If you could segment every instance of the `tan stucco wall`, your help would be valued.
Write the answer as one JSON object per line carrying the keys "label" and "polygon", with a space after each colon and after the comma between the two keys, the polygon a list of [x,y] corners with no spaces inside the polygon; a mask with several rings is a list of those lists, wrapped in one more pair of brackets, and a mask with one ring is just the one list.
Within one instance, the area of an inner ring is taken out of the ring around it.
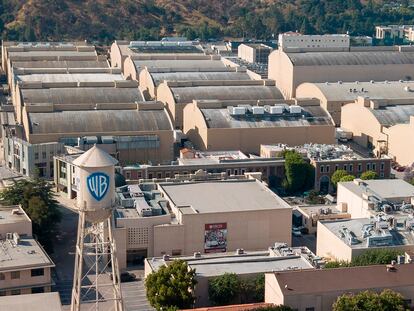
{"label": "tan stucco wall", "polygon": [[133,80],[137,80],[138,82],[139,74],[136,69],[135,65],[131,57],[125,57],[123,61],[123,63],[122,72],[125,79]]}
{"label": "tan stucco wall", "polygon": [[111,46],[110,53],[111,67],[117,67],[122,69],[123,67],[123,62],[126,57],[121,55],[121,51],[117,42],[113,42]]}
{"label": "tan stucco wall", "polygon": [[293,86],[293,67],[287,55],[280,50],[275,50],[269,55],[268,74],[269,79],[275,80],[277,86],[282,93],[285,98],[289,99],[294,97],[294,89],[297,86]]}
{"label": "tan stucco wall", "polygon": [[380,131],[382,127],[378,121],[370,111],[360,103],[351,103],[353,104],[348,104],[342,107],[341,120],[341,126],[344,130],[349,131],[353,133],[353,140],[362,146],[367,147],[368,143],[367,136],[372,137],[372,143],[375,148],[378,140],[386,140],[386,136]]}
{"label": "tan stucco wall", "polygon": [[347,211],[351,216],[351,218],[369,218],[370,216],[368,205],[366,201],[364,201],[362,197],[354,193],[347,188],[340,182],[338,185],[337,196],[337,200],[338,204],[346,203],[347,207]]}
{"label": "tan stucco wall", "polygon": [[170,255],[172,250],[182,250],[182,255],[190,255],[197,251],[204,252],[204,236],[206,224],[223,223],[227,223],[227,251],[233,251],[239,248],[254,250],[265,249],[276,242],[284,242],[291,245],[291,218],[292,212],[291,208],[285,208],[281,209],[241,212],[228,212],[205,214],[194,214],[182,215],[182,225],[155,226],[154,231],[154,256],[159,256],[165,253]]}
{"label": "tan stucco wall", "polygon": [[352,258],[352,249],[347,245],[324,225],[323,222],[318,222],[317,229],[317,242],[316,247],[317,245],[316,255],[319,256],[336,260],[341,260],[350,261]]}
{"label": "tan stucco wall", "polygon": [[175,128],[182,128],[183,126],[183,117],[182,117],[185,104],[184,105],[180,104],[180,106],[181,107],[177,107],[179,104],[176,104],[174,97],[169,86],[165,83],[161,83],[157,88],[157,100],[165,104],[167,110],[173,123]]}
{"label": "tan stucco wall", "polygon": [[409,166],[414,162],[414,116],[411,116],[410,124],[399,124],[389,128],[388,131],[389,138],[388,149],[388,154],[392,157],[394,157],[396,162],[400,164],[400,165]]}
{"label": "tan stucco wall", "polygon": [[144,68],[139,74],[139,81],[140,87],[143,92],[147,91],[151,99],[157,98],[156,97],[157,93],[155,84],[150,73],[147,68]]}
{"label": "tan stucco wall", "polygon": [[[49,267],[44,268],[44,276],[39,276],[31,277],[31,269],[23,270],[14,270],[16,271],[20,271],[20,278],[16,279],[11,279],[11,272],[4,272],[5,280],[0,281],[0,290],[11,288],[28,287],[34,287],[42,285],[51,285],[51,272]],[[33,269],[39,268],[41,267],[33,267]]]}

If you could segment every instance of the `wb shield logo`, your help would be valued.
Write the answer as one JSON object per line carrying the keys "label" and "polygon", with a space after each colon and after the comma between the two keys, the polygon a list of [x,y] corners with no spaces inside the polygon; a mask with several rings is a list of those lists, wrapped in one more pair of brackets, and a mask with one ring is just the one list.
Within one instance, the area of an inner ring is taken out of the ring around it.
{"label": "wb shield logo", "polygon": [[100,172],[97,172],[92,174],[87,177],[87,186],[89,191],[94,198],[98,201],[99,201],[104,197],[108,190],[109,186],[110,179],[108,175],[104,173]]}

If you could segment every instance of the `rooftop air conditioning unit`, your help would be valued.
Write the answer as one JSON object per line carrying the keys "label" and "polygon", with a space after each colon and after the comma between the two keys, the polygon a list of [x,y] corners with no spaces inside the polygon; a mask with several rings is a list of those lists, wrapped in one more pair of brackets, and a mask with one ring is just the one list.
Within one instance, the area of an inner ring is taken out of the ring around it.
{"label": "rooftop air conditioning unit", "polygon": [[246,111],[246,107],[229,107],[230,114],[233,115],[245,115]]}
{"label": "rooftop air conditioning unit", "polygon": [[271,106],[268,108],[268,112],[271,114],[278,115],[283,114],[284,108],[284,107],[280,105],[279,106],[275,105],[277,106]]}
{"label": "rooftop air conditioning unit", "polygon": [[301,106],[293,105],[289,107],[290,111],[290,113],[294,114],[301,113],[302,111],[302,110]]}
{"label": "rooftop air conditioning unit", "polygon": [[260,106],[254,106],[253,105],[252,110],[253,115],[260,115],[264,114],[264,107]]}

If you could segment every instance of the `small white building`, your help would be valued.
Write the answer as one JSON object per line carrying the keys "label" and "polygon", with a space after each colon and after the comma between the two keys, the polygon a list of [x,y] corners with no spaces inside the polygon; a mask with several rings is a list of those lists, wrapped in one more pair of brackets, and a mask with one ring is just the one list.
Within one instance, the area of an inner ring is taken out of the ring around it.
{"label": "small white building", "polygon": [[333,51],[348,51],[350,46],[350,36],[346,34],[336,34],[314,35],[303,35],[299,33],[295,32],[289,32],[287,33],[279,34],[278,38],[278,42],[279,48],[285,52],[291,52],[296,51],[300,52],[311,51],[322,51],[326,50]]}

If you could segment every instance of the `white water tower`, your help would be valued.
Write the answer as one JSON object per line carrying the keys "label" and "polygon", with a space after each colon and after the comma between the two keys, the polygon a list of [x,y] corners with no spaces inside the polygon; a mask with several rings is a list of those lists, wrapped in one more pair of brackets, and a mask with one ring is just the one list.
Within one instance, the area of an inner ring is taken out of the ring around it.
{"label": "white water tower", "polygon": [[77,204],[79,211],[79,219],[76,249],[74,279],[72,293],[71,311],[79,311],[82,304],[88,304],[88,311],[92,306],[92,309],[99,310],[100,305],[105,302],[107,310],[108,301],[112,303],[112,310],[123,311],[123,307],[118,264],[116,254],[116,247],[112,231],[112,215],[115,199],[115,182],[114,178],[116,159],[95,145],[72,162],[78,167],[76,179],[78,191]]}

